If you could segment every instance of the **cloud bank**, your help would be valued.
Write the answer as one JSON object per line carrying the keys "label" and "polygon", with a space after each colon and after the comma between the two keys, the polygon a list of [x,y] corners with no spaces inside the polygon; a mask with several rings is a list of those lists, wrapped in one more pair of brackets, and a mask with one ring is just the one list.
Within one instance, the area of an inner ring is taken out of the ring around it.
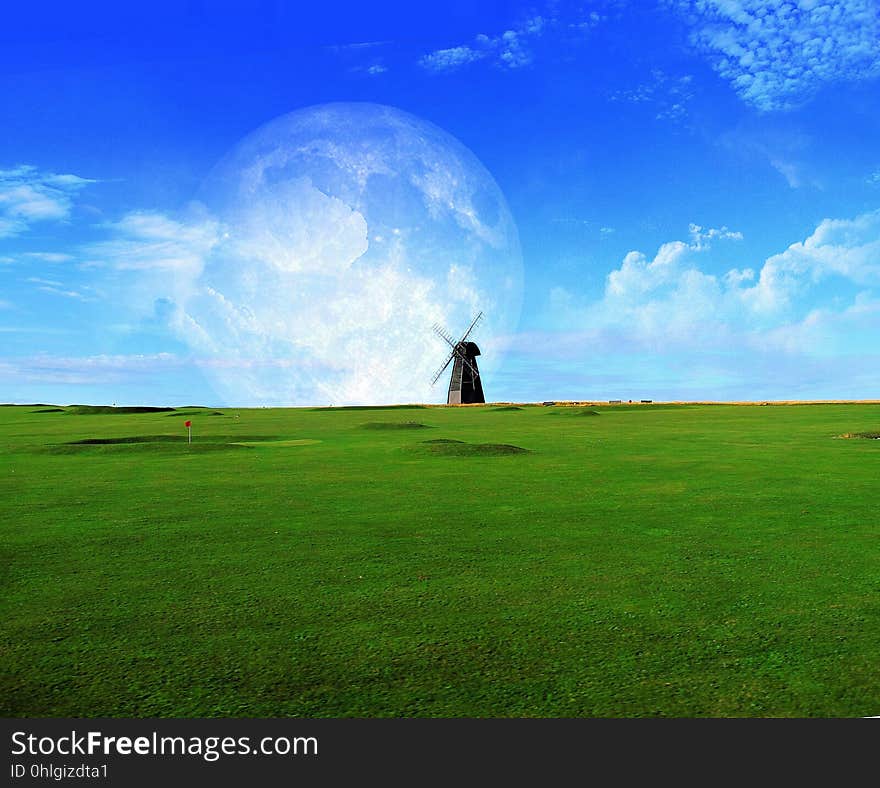
{"label": "cloud bank", "polygon": [[41,222],[66,220],[70,214],[74,197],[82,188],[95,181],[70,174],[59,174],[40,170],[32,165],[23,165],[0,171],[0,239],[23,234],[34,224]]}
{"label": "cloud bank", "polygon": [[577,381],[581,391],[568,390],[555,396],[600,397],[627,396],[615,386],[619,383],[653,398],[709,399],[877,396],[880,387],[880,210],[845,219],[826,219],[807,237],[759,264],[719,270],[713,259],[717,250],[742,238],[735,231],[690,225],[690,240],[664,243],[652,258],[633,250],[608,274],[602,299],[587,302],[565,288],[555,287],[548,296],[556,333],[513,337],[507,341],[523,367],[536,362],[528,357],[530,347],[553,348],[550,363],[562,379]]}
{"label": "cloud bank", "polygon": [[762,111],[791,109],[809,99],[822,84],[880,77],[880,8],[875,0],[733,0],[670,0],[670,4],[682,13],[691,28],[694,44],[709,55],[714,68],[744,101]]}

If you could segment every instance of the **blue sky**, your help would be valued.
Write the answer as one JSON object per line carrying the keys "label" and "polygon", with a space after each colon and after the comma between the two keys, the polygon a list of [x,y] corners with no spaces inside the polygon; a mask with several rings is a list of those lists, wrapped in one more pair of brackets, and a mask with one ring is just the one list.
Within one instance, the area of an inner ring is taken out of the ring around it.
{"label": "blue sky", "polygon": [[192,265],[210,248],[209,223],[195,221],[193,203],[211,167],[246,134],[279,115],[318,103],[364,101],[390,105],[432,122],[466,145],[496,179],[517,225],[524,269],[524,304],[517,328],[496,341],[506,349],[503,365],[484,387],[492,400],[594,399],[778,399],[877,398],[880,394],[880,9],[874,0],[645,0],[604,2],[466,3],[327,3],[315,11],[294,3],[17,4],[0,11],[0,401],[222,404],[194,351],[155,309],[138,314],[131,307],[126,270]]}

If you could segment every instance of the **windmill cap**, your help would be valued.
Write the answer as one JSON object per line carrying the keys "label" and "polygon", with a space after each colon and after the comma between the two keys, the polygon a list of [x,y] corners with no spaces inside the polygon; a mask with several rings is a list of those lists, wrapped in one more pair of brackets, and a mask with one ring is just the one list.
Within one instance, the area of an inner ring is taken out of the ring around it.
{"label": "windmill cap", "polygon": [[481,355],[480,351],[476,343],[468,341],[468,342],[463,343],[465,346],[465,353],[474,356]]}

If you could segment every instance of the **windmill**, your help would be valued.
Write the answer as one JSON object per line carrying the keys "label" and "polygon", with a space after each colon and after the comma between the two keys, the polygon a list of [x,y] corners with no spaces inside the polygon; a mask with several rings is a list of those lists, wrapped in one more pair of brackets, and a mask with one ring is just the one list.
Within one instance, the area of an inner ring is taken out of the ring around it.
{"label": "windmill", "polygon": [[454,362],[448,392],[447,404],[485,403],[485,399],[476,358],[481,353],[476,343],[466,340],[482,317],[480,311],[460,340],[456,342],[450,333],[437,324],[433,326],[434,331],[450,345],[451,351],[443,364],[431,380],[433,386],[454,358]]}

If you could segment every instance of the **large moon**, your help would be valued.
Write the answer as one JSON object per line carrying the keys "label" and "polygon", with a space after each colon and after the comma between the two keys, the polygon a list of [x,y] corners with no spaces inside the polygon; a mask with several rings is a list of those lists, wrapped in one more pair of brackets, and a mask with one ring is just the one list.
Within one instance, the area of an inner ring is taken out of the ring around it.
{"label": "large moon", "polygon": [[336,103],[305,108],[277,118],[248,135],[221,160],[203,184],[199,199],[223,232],[179,306],[182,318],[177,322],[221,400],[238,405],[378,404],[446,401],[446,377],[431,387],[431,379],[450,349],[431,329],[437,322],[454,334],[462,333],[479,310],[485,317],[474,337],[483,352],[479,362],[487,399],[499,399],[493,377],[502,359],[499,339],[515,330],[521,308],[523,269],[516,227],[503,195],[492,176],[467,147],[433,124],[392,107],[366,103]]}

